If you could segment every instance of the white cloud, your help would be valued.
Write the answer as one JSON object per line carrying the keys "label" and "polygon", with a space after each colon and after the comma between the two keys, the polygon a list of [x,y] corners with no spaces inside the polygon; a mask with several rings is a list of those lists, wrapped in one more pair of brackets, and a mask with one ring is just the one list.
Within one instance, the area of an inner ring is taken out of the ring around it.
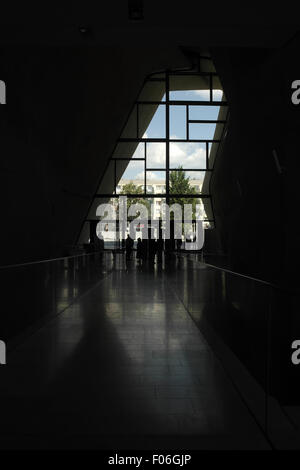
{"label": "white cloud", "polygon": [[[173,167],[183,166],[183,168],[198,169],[205,169],[206,163],[206,152],[205,147],[200,144],[192,143],[170,142],[170,162]],[[176,136],[171,137],[176,139]]]}
{"label": "white cloud", "polygon": [[[197,169],[201,168],[205,168],[206,158],[206,154],[205,145],[195,143],[175,142],[170,142],[170,159],[172,167],[177,167],[180,165],[187,168],[193,168]],[[166,145],[163,143],[152,143],[147,145],[147,160],[148,168],[165,168],[165,154]],[[140,169],[142,163],[133,159],[130,163],[130,170]],[[173,135],[171,138],[176,139],[177,137]]]}
{"label": "white cloud", "polygon": [[165,167],[166,149],[166,144],[164,143],[151,143],[147,145],[147,166],[150,168],[156,168]]}
{"label": "white cloud", "polygon": [[[170,160],[171,168],[175,168],[182,166],[185,168],[198,170],[199,169],[205,169],[206,163],[206,154],[205,145],[196,143],[178,142],[170,142]],[[164,143],[154,143],[147,146],[148,156],[148,167],[159,168],[165,166],[165,149],[166,147]],[[144,166],[143,162],[132,159],[123,175],[123,179],[144,179]],[[159,172],[147,171],[147,180],[164,179],[164,174]],[[192,172],[189,177],[199,177],[199,173],[197,176]],[[171,139],[175,139],[177,138],[174,134]]]}

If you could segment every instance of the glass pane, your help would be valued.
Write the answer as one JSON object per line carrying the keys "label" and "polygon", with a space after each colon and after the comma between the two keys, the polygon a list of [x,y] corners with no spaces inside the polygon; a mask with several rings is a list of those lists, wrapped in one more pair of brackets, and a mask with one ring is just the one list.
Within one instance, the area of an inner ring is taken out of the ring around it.
{"label": "glass pane", "polygon": [[112,156],[112,158],[125,158],[123,159],[130,158],[144,158],[144,147],[145,143],[127,142],[119,142],[116,147],[114,152]]}
{"label": "glass pane", "polygon": [[220,106],[195,106],[191,105],[190,107],[189,105],[189,119],[194,120],[217,120],[218,118]]}
{"label": "glass pane", "polygon": [[138,111],[139,119],[139,138],[165,138],[166,134],[165,127],[165,105],[139,105],[139,113]]}
{"label": "glass pane", "polygon": [[[136,225],[135,232],[135,242],[139,238],[143,239],[145,232],[149,238],[155,239],[159,238],[159,225],[158,220],[161,219],[161,207],[164,202],[165,204],[165,198],[157,198],[153,197],[151,198],[141,198],[143,199],[129,201],[128,208],[134,203],[140,203],[144,205],[147,209],[148,221],[146,224],[142,221]],[[128,217],[128,221],[135,219],[140,214],[137,211],[136,216]],[[129,232],[129,222],[128,224],[127,234]]]}
{"label": "glass pane", "polygon": [[[190,139],[201,139],[210,140],[214,139],[215,130],[216,128],[216,124],[199,124],[191,123],[189,126],[189,133]],[[223,124],[218,124],[220,131],[223,126]]]}
{"label": "glass pane", "polygon": [[[140,197],[142,198],[127,198],[127,212],[132,205],[139,204],[141,204],[146,207],[147,211],[147,218],[149,218],[151,213],[151,208],[150,201],[146,198]],[[132,207],[131,212],[127,214],[128,220],[132,220],[139,216],[140,214],[142,218],[144,215],[144,211],[141,215],[140,211],[133,207]]]}
{"label": "glass pane", "polygon": [[[146,208],[150,219],[151,215],[151,201],[146,198],[127,198],[126,203],[127,223],[125,227],[119,224],[120,198],[113,198],[109,199],[98,199],[97,202],[98,215],[97,219],[99,222],[96,229],[98,237],[104,239],[104,249],[120,249],[124,248],[124,242],[130,232],[129,227],[130,221],[134,219],[139,215],[139,211],[135,211],[132,206],[135,204],[143,204]],[[142,226],[136,226],[136,234],[135,241],[138,237],[142,237]],[[100,204],[110,204],[109,212],[107,206],[103,208],[103,215],[100,217]],[[129,215],[130,206],[132,211],[135,212],[134,215]]]}
{"label": "glass pane", "polygon": [[[170,216],[171,220],[178,221],[174,225],[174,233],[178,241],[176,244],[177,250],[183,249],[187,248],[185,244],[196,241],[196,220],[202,220],[201,206],[202,202],[199,198],[170,198],[170,207],[175,204],[177,205],[176,210],[170,212]],[[182,211],[178,210],[178,204],[180,207]],[[193,248],[190,245],[189,249]]]}
{"label": "glass pane", "polygon": [[166,172],[164,171],[147,171],[146,174],[146,192],[151,194],[155,194],[159,193],[160,194],[165,193],[166,187]]}
{"label": "glass pane", "polygon": [[172,170],[170,173],[170,194],[197,194],[201,193],[203,181],[205,175],[205,171],[194,171]]}
{"label": "glass pane", "polygon": [[186,174],[189,179],[189,183],[191,188],[197,193],[201,192],[202,188],[203,181],[205,176],[205,171],[187,171]]}
{"label": "glass pane", "polygon": [[186,106],[170,106],[169,111],[170,109],[170,138],[173,139],[186,139]]}
{"label": "glass pane", "polygon": [[144,86],[138,98],[138,101],[162,101],[165,94],[165,82],[161,81],[147,81],[144,85]]}
{"label": "glass pane", "polygon": [[123,193],[125,191],[134,194],[143,192],[144,180],[144,161],[130,161],[127,165],[127,162],[117,161],[117,179],[118,183],[117,190]]}
{"label": "glass pane", "polygon": [[207,206],[203,205],[206,204],[206,198],[203,199],[199,197],[192,198],[188,198],[180,197],[182,198],[175,197],[174,198],[170,198],[170,205],[176,203],[180,205],[182,209],[182,219],[184,216],[184,207],[189,204],[192,205],[192,216],[193,220],[203,220],[201,221],[208,220],[208,219],[205,208]]}
{"label": "glass pane", "polygon": [[179,90],[181,91],[176,91],[170,92],[170,100],[177,101],[210,101],[210,94],[209,90]]}
{"label": "glass pane", "polygon": [[147,158],[146,163],[147,168],[165,168],[166,164],[166,144],[164,143],[146,143],[147,154]]}
{"label": "glass pane", "polygon": [[[204,203],[206,199],[197,198],[193,199],[183,198],[170,198],[170,205],[177,204],[181,207],[181,211],[175,212],[171,211],[170,218],[178,221],[176,229],[178,237],[181,233],[181,244],[180,241],[180,237],[176,244],[177,250],[188,249],[197,249],[201,248],[201,243],[198,248],[197,245],[193,247],[186,244],[197,241],[197,228],[196,221],[201,219],[203,228],[212,228],[205,212]],[[180,220],[183,222],[180,224]]]}
{"label": "glass pane", "polygon": [[170,144],[170,168],[177,168],[181,165],[183,168],[196,169],[206,169],[206,143],[190,143],[180,142],[176,143],[172,142]]}
{"label": "glass pane", "polygon": [[[162,218],[162,205],[166,203],[166,199],[164,198],[154,198],[150,201],[152,201],[152,218],[156,220]],[[157,236],[156,237],[157,239]]]}

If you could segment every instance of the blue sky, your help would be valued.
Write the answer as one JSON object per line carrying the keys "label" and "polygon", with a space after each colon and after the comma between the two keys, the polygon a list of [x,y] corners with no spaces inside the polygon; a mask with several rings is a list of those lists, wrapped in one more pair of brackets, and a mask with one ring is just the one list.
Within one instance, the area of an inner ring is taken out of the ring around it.
{"label": "blue sky", "polygon": [[[205,148],[205,144],[197,143],[185,143],[170,143],[170,166],[176,168],[181,165],[185,168],[194,169],[205,168],[205,161],[206,157]],[[170,135],[172,139],[186,139],[186,110],[185,106],[172,106],[170,109]],[[150,138],[165,138],[165,105],[159,106],[148,127],[144,136]],[[165,143],[151,143],[147,144],[148,168],[160,168],[164,166],[165,162]],[[214,120],[218,118],[219,106],[190,106],[189,111],[189,118],[196,120],[204,119],[207,120]],[[170,92],[170,100],[209,101],[209,90],[198,91],[178,91]],[[189,130],[191,139],[212,139],[214,134],[215,124],[190,124]],[[123,175],[122,179],[143,179],[143,162],[132,160]],[[161,171],[153,171],[151,170],[147,172],[147,179],[150,184],[152,179],[165,179],[165,173]],[[204,172],[187,172],[189,177],[195,179],[203,179]],[[142,157],[144,156],[143,144],[138,146],[133,158]],[[222,98],[222,92],[219,90],[214,90],[214,100],[219,102]]]}

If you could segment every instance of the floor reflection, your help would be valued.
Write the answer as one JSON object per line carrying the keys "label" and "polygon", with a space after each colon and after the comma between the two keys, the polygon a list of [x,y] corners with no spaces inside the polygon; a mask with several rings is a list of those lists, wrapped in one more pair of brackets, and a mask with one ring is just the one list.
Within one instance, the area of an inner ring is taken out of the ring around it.
{"label": "floor reflection", "polygon": [[[2,417],[2,433],[0,446],[44,448],[266,448],[265,441],[232,386],[215,356],[174,290],[170,274],[187,268],[181,263],[152,264],[138,263],[134,258],[128,261],[121,255],[115,255],[113,272],[71,306],[33,335],[11,355],[6,371],[5,383],[1,385],[0,392],[7,405]],[[189,290],[191,281],[184,281],[184,289]]]}

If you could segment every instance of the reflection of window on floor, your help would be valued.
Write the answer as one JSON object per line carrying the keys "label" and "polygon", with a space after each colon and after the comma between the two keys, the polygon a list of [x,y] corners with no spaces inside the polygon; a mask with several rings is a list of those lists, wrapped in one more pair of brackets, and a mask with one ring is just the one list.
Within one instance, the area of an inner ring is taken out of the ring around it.
{"label": "reflection of window on floor", "polygon": [[[97,197],[97,205],[106,202],[116,194],[135,196],[139,202],[154,206],[154,218],[160,218],[162,199],[160,195],[164,193],[164,202],[184,204],[191,203],[194,209],[196,204],[200,204],[200,216],[204,222],[205,228],[214,228],[213,210],[209,189],[209,182],[226,123],[228,108],[219,78],[216,73],[211,59],[199,57],[199,69],[190,71],[178,71],[154,74],[148,76],[134,105],[111,157],[106,174],[103,176]],[[90,213],[89,217],[94,218],[96,214]]]}

